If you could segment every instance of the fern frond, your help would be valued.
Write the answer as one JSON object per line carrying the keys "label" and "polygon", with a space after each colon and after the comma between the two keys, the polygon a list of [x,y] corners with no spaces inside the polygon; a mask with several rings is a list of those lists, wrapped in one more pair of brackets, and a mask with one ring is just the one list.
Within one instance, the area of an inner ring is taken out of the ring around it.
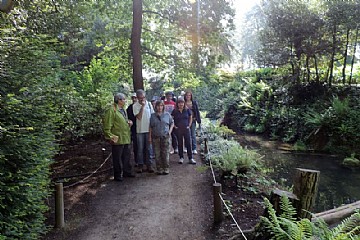
{"label": "fern frond", "polygon": [[276,211],[274,210],[273,206],[267,198],[264,198],[264,204],[267,210],[269,215],[269,219],[274,226],[280,228],[279,222],[276,215]]}
{"label": "fern frond", "polygon": [[281,195],[280,208],[282,211],[280,217],[288,219],[294,221],[296,220],[296,210],[293,206],[289,199],[289,198],[283,195],[282,197]]}
{"label": "fern frond", "polygon": [[345,219],[337,226],[333,229],[332,228],[332,232],[333,236],[339,235],[344,233],[348,233],[357,228],[360,224],[360,213],[358,212],[356,212],[349,217]]}

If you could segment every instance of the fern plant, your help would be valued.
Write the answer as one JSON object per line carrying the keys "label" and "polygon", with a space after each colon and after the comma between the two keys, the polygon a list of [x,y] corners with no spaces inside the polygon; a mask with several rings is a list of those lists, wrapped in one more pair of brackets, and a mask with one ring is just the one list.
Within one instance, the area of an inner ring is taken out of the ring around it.
{"label": "fern plant", "polygon": [[280,240],[311,240],[315,239],[328,240],[360,240],[360,213],[356,212],[352,215],[341,222],[337,227],[330,229],[324,221],[320,220],[321,221],[312,222],[308,219],[295,220],[296,211],[287,197],[283,196],[282,195],[280,203],[281,214],[277,216],[276,212],[269,200],[265,198],[264,202],[268,215],[267,217],[261,217],[261,221],[258,227],[261,236],[260,239],[264,239],[263,236],[269,236],[269,239]]}

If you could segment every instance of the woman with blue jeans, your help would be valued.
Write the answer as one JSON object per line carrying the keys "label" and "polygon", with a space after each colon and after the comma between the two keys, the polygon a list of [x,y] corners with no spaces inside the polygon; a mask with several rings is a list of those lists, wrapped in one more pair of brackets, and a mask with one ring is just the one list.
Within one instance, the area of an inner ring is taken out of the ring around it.
{"label": "woman with blue jeans", "polygon": [[197,150],[196,133],[196,121],[198,124],[200,129],[201,120],[200,115],[200,113],[198,107],[197,101],[193,100],[193,96],[191,91],[186,91],[184,96],[185,98],[185,103],[186,107],[192,111],[193,120],[192,123],[190,130],[191,140],[192,152],[193,154],[197,154]]}

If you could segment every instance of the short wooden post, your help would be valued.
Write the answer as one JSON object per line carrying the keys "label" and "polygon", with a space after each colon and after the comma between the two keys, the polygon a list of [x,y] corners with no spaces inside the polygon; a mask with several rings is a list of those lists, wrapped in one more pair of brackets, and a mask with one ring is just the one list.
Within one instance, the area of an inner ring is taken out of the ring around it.
{"label": "short wooden post", "polygon": [[56,183],[55,203],[55,227],[58,228],[62,228],[65,226],[64,215],[64,202],[63,187],[63,183]]}
{"label": "short wooden post", "polygon": [[299,204],[295,207],[297,211],[298,218],[306,218],[311,219],[311,211],[314,205],[318,189],[320,171],[312,170],[308,169],[296,168],[296,171],[294,179],[294,184],[293,193],[297,196],[299,200]]}
{"label": "short wooden post", "polygon": [[215,223],[219,223],[224,220],[223,210],[223,206],[222,201],[219,194],[221,194],[222,190],[222,187],[220,183],[214,183],[213,186],[214,207],[214,221]]}

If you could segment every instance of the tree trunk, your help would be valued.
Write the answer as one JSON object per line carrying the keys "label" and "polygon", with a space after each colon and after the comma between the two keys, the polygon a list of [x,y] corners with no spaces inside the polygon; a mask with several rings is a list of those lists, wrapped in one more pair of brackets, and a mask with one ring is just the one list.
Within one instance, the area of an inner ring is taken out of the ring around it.
{"label": "tree trunk", "polygon": [[142,17],[142,0],[133,0],[133,24],[131,38],[131,50],[133,61],[133,83],[134,91],[138,90],[139,89],[144,89],[144,86],[142,74],[142,68],[141,45],[141,39]]}
{"label": "tree trunk", "polygon": [[349,38],[350,33],[350,29],[351,28],[347,29],[346,38],[346,44],[344,54],[343,56],[344,58],[342,73],[342,81],[345,86],[346,80],[346,74],[345,76],[346,70],[347,54],[348,50]]}
{"label": "tree trunk", "polygon": [[317,62],[317,58],[315,54],[314,56],[314,62],[316,74],[316,82],[319,82],[320,79],[319,74]]}
{"label": "tree trunk", "polygon": [[355,38],[354,43],[354,47],[352,59],[351,64],[351,68],[349,80],[349,85],[351,85],[352,78],[353,68],[355,61],[355,57],[357,45],[358,37],[359,30],[359,26],[357,25]]}
{"label": "tree trunk", "polygon": [[334,22],[333,31],[332,42],[332,46],[331,59],[329,69],[330,70],[328,82],[329,87],[331,87],[332,86],[333,76],[334,61],[335,57],[336,43],[336,26]]}
{"label": "tree trunk", "polygon": [[296,172],[294,180],[294,185],[293,192],[299,200],[299,205],[294,207],[297,209],[297,216],[300,218],[306,218],[311,219],[311,215],[310,211],[311,211],[315,202],[315,199],[317,192],[319,182],[319,178],[320,172],[315,170],[296,168]]}
{"label": "tree trunk", "polygon": [[306,79],[308,83],[310,80],[310,74],[309,59],[311,57],[307,56],[306,57],[306,68],[307,74]]}
{"label": "tree trunk", "polygon": [[193,18],[192,25],[191,33],[192,37],[192,66],[196,73],[199,74],[199,10],[200,12],[199,6],[200,8],[199,2],[200,4],[199,0],[197,0],[193,3],[192,4],[192,20]]}

